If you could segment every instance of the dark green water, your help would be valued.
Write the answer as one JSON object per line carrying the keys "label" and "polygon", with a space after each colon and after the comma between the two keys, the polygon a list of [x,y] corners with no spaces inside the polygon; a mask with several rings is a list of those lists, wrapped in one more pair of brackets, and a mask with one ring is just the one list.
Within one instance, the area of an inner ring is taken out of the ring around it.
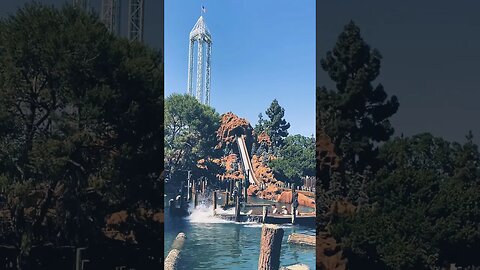
{"label": "dark green water", "polygon": [[[165,217],[165,257],[170,249],[172,242],[179,232],[183,232],[188,236],[181,254],[180,269],[184,270],[191,269],[257,269],[260,246],[261,224],[255,223],[236,223],[223,220],[213,216],[213,212],[209,202],[208,207],[202,204],[197,209],[191,210],[191,215],[185,218],[173,217],[169,216],[168,205],[166,206]],[[288,235],[295,232],[314,235],[316,231],[312,228],[308,228],[289,225],[282,225],[284,232],[281,254],[281,265],[284,266],[299,263],[307,264],[311,269],[315,269],[315,248],[306,246],[294,245],[287,243]],[[255,198],[256,202],[264,201]]]}

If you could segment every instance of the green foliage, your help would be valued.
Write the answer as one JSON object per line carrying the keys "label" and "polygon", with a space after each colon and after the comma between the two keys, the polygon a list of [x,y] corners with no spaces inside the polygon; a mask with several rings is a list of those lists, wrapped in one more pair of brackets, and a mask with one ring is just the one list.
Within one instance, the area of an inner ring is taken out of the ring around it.
{"label": "green foliage", "polygon": [[[324,87],[317,89],[317,128],[321,128],[330,137],[341,160],[339,168],[319,172],[322,177],[322,184],[317,185],[317,216],[320,223],[319,230],[327,229],[342,243],[344,254],[348,260],[348,267],[352,269],[438,269],[451,263],[461,266],[480,265],[480,260],[477,255],[480,245],[480,154],[469,133],[465,144],[450,142],[427,133],[405,138],[389,139],[393,132],[389,119],[397,110],[399,105],[395,95],[389,99],[381,84],[373,85],[379,74],[381,56],[377,50],[372,50],[362,39],[359,28],[351,21],[340,35],[337,44],[321,63],[323,68],[336,84],[336,91],[329,91]],[[355,206],[355,213],[340,213],[331,208],[333,202],[341,201]]]}
{"label": "green foliage", "polygon": [[216,156],[216,151],[214,150],[216,143],[216,132],[220,124],[220,118],[219,114],[215,112],[213,108],[200,103],[193,97],[189,95],[184,95],[174,94],[165,99],[165,163],[168,170],[172,173],[179,170],[196,170],[196,165],[198,160]]}
{"label": "green foliage", "polygon": [[266,115],[270,118],[264,121],[264,130],[266,130],[271,139],[273,147],[277,150],[284,145],[284,140],[288,135],[288,129],[290,125],[284,118],[284,108],[281,107],[276,99],[274,99],[269,107],[266,111]]}
{"label": "green foliage", "polygon": [[305,137],[301,135],[291,135],[285,138],[285,145],[280,150],[280,157],[269,162],[269,165],[276,175],[280,175],[293,182],[300,182],[302,177],[315,175],[315,139],[311,137]]}
{"label": "green foliage", "polygon": [[480,155],[476,146],[470,141],[463,146],[456,143],[451,143],[428,134],[422,134],[409,138],[398,138],[385,144],[381,149],[380,160],[383,164],[368,189],[372,207],[362,207],[354,216],[341,218],[332,224],[332,231],[337,238],[342,238],[345,246],[357,256],[367,258],[372,262],[376,260],[382,261],[390,269],[431,269],[447,262],[459,265],[479,265],[478,256],[473,255],[480,246],[480,231],[478,227],[480,216],[479,206],[480,194]]}
{"label": "green foliage", "polygon": [[258,121],[254,128],[254,132],[257,136],[261,133],[265,131],[267,131],[266,121],[267,120],[263,119],[263,115],[261,112],[258,116]]}
{"label": "green foliage", "polygon": [[399,104],[395,95],[388,99],[382,84],[373,85],[380,72],[381,55],[376,49],[372,49],[361,37],[360,29],[351,21],[344,29],[332,51],[327,52],[326,58],[321,60],[322,67],[336,84],[336,91],[328,90],[324,87],[317,89],[317,114],[320,118],[320,127],[331,137],[337,152],[341,156],[343,164],[348,170],[361,173],[368,164],[372,165],[376,150],[374,143],[388,140],[394,131],[388,119],[397,111]]}
{"label": "green foliage", "polygon": [[[28,4],[14,15],[0,22],[0,121],[0,140],[0,175],[8,180],[6,191],[14,224],[12,232],[3,231],[1,240],[20,247],[24,253],[22,242],[39,245],[51,242],[62,245],[94,243],[102,240],[102,229],[106,215],[118,209],[134,210],[139,207],[161,209],[164,200],[157,195],[162,193],[163,185],[159,180],[163,165],[162,161],[163,151],[163,61],[160,53],[145,46],[114,37],[94,15],[86,14],[76,8],[68,7],[61,9],[34,4]],[[33,209],[33,217],[28,217],[22,210],[28,207]],[[52,208],[55,213],[53,217],[46,215]],[[36,189],[36,194],[21,190]],[[151,234],[159,231],[152,227]]]}

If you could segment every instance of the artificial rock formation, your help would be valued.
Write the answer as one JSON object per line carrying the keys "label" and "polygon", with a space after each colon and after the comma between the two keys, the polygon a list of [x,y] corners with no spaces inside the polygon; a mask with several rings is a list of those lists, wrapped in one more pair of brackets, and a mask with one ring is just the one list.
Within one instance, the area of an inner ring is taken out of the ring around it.
{"label": "artificial rock formation", "polygon": [[317,132],[316,144],[317,156],[317,161],[319,165],[320,170],[325,169],[337,169],[340,163],[340,159],[335,152],[334,145],[329,137],[326,133],[319,129]]}
{"label": "artificial rock formation", "polygon": [[325,232],[317,233],[316,246],[316,269],[329,270],[346,270],[347,261],[343,256],[343,252],[340,245],[338,245],[336,240],[329,234]]}
{"label": "artificial rock formation", "polygon": [[235,136],[245,136],[246,144],[248,149],[250,149],[253,141],[253,129],[250,124],[246,119],[239,117],[231,112],[227,112],[221,116],[221,123],[219,128],[217,131],[217,136],[218,142],[217,149],[223,148],[235,143]]}
{"label": "artificial rock formation", "polygon": [[265,183],[273,183],[277,182],[277,180],[274,176],[272,169],[266,165],[263,161],[263,157],[261,156],[253,155],[252,160],[252,164],[255,175],[256,176],[258,180],[262,181]]}
{"label": "artificial rock formation", "polygon": [[[314,198],[309,197],[305,195],[302,193],[298,193],[298,199],[299,205],[308,207],[315,208],[316,206],[316,204]],[[287,203],[291,203],[292,199],[292,192],[290,191],[283,191],[277,198],[277,202]]]}
{"label": "artificial rock formation", "polygon": [[272,145],[271,144],[271,139],[269,135],[264,131],[262,132],[257,136],[257,140],[258,144],[262,144],[262,143],[268,146]]}

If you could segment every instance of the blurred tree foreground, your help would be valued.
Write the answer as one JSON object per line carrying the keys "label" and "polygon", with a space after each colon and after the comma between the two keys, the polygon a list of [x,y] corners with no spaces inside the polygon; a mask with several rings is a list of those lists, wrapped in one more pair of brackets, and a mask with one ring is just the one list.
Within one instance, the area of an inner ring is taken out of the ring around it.
{"label": "blurred tree foreground", "polygon": [[124,230],[133,232],[135,243],[158,240],[163,233],[158,225],[151,222],[152,218],[163,206],[163,183],[159,180],[163,167],[163,61],[160,53],[139,43],[132,43],[112,35],[94,15],[84,13],[72,7],[58,9],[30,3],[14,15],[0,21],[0,172],[1,210],[0,243],[16,246],[21,250],[18,260],[18,268],[28,268],[28,257],[32,247],[46,245],[92,245],[105,240],[105,221],[112,212],[125,210],[128,216]]}
{"label": "blurred tree foreground", "polygon": [[360,29],[351,21],[340,35],[334,48],[322,62],[322,67],[336,84],[336,90],[328,90],[324,87],[317,89],[317,157],[317,209],[318,231],[317,269],[450,269],[451,264],[461,267],[480,267],[480,260],[477,254],[480,248],[480,154],[471,132],[467,135],[465,143],[450,142],[429,133],[391,138],[393,131],[389,118],[397,111],[399,104],[396,96],[388,97],[381,84],[372,85],[379,74],[381,57],[379,52],[371,47],[361,38]]}

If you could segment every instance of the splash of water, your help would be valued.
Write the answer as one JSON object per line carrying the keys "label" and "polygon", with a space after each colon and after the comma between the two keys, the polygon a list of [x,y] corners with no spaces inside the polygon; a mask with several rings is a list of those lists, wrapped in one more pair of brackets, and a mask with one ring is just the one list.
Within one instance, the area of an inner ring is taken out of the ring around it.
{"label": "splash of water", "polygon": [[[190,207],[189,211],[190,215],[188,216],[188,220],[192,223],[231,223],[231,222],[220,218],[213,215],[213,206],[207,206],[204,204],[199,204],[196,208]],[[219,209],[216,210],[219,211]]]}

